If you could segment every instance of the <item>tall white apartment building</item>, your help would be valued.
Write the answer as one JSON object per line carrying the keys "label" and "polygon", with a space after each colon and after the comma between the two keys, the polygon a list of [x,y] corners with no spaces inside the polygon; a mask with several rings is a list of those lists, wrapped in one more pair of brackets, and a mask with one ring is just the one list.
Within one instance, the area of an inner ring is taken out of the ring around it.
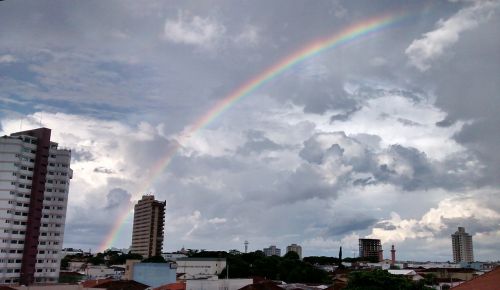
{"label": "tall white apartment building", "polygon": [[72,171],[70,167],[71,151],[64,149],[58,149],[58,144],[50,141],[51,130],[46,128],[40,128],[0,137],[0,284],[16,284],[29,285],[35,283],[49,283],[58,281],[62,246],[68,197],[69,182],[72,177]]}
{"label": "tall white apartment building", "polygon": [[470,234],[466,233],[464,227],[458,227],[458,231],[451,235],[452,241],[453,258],[455,263],[466,262],[474,262],[473,251],[473,246],[472,237]]}
{"label": "tall white apartment building", "polygon": [[275,245],[271,245],[270,247],[262,249],[265,255],[266,256],[281,256],[281,249],[277,248]]}

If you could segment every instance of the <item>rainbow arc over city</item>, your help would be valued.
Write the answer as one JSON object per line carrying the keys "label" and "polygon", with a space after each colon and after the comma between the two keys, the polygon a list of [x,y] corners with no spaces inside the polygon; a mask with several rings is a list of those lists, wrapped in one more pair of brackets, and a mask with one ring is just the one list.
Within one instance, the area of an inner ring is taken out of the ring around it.
{"label": "rainbow arc over city", "polygon": [[[144,179],[139,187],[140,192],[146,192],[152,185],[155,180],[169,165],[176,153],[191,136],[208,125],[237,102],[243,98],[277,77],[296,65],[304,61],[327,51],[343,46],[394,26],[399,22],[406,17],[406,13],[399,11],[388,14],[364,20],[356,23],[344,29],[326,37],[315,40],[283,58],[260,73],[254,76],[221,99],[205,113],[183,131],[176,140],[176,144],[169,148],[165,153],[150,169],[148,177]],[[103,251],[113,246],[127,220],[133,215],[133,208],[131,207],[123,211],[108,234],[99,247],[99,251]]]}

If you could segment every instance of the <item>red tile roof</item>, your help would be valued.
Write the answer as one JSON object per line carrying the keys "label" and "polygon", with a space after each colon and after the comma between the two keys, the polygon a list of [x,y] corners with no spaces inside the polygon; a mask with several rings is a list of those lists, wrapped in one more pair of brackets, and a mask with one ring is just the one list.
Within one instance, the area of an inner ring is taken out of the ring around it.
{"label": "red tile roof", "polygon": [[476,289],[485,290],[496,290],[500,289],[500,267],[498,267],[493,270],[461,284],[451,289],[456,290],[478,290]]}
{"label": "red tile roof", "polygon": [[104,278],[106,279],[88,280],[84,281],[80,284],[85,288],[89,288],[94,287],[101,284],[105,282],[111,281],[114,279],[110,278]]}
{"label": "red tile roof", "polygon": [[245,287],[238,289],[241,290],[282,290],[284,289],[280,287],[275,284],[276,283],[270,282],[264,282],[260,283],[257,283],[245,286]]}
{"label": "red tile roof", "polygon": [[155,290],[185,290],[186,288],[186,283],[184,282],[177,282],[175,283],[174,283],[163,285],[152,289]]}
{"label": "red tile roof", "polygon": [[149,288],[149,286],[135,281],[133,280],[114,280],[98,284],[97,286],[89,287],[92,288],[103,288],[107,290],[143,290],[147,288]]}

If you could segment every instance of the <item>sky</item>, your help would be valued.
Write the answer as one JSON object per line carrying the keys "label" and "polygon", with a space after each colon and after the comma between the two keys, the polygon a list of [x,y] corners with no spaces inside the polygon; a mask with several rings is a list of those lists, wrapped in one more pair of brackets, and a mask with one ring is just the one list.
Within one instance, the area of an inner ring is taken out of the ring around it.
{"label": "sky", "polygon": [[[119,219],[146,193],[166,202],[164,252],[182,248],[243,251],[246,239],[252,252],[274,244],[283,249],[292,242],[302,245],[304,256],[317,255],[336,256],[341,245],[345,256],[356,256],[359,237],[380,238],[387,258],[394,243],[398,259],[424,261],[453,261],[450,236],[461,225],[472,235],[476,260],[500,260],[500,156],[498,152],[500,141],[500,1],[324,1],[210,1],[43,1],[8,0],[0,2],[0,135],[44,126],[52,129],[52,140],[72,150],[73,177],[70,187],[63,247],[99,250],[118,224],[121,229],[108,247],[128,248],[131,242],[132,222],[129,216],[122,224]],[[319,39],[334,36],[352,26],[383,15],[403,15],[393,24],[302,60],[235,102],[195,131],[192,126],[238,88],[288,56]],[[168,165],[156,173],[154,165],[173,149],[177,147]]]}

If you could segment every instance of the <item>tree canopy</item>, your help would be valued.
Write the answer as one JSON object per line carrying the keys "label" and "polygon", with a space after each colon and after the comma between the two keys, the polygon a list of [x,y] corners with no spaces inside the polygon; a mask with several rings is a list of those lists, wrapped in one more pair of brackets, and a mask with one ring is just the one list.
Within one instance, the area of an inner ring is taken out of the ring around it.
{"label": "tree canopy", "polygon": [[[266,257],[262,251],[255,251],[257,252],[243,253],[234,255],[224,252],[217,252],[220,257],[226,258],[227,264],[229,269],[228,273],[230,278],[245,278],[258,276],[273,280],[282,280],[288,283],[300,282],[309,283],[330,283],[331,280],[327,272],[317,268],[307,262],[301,261],[296,253],[287,253],[284,257],[274,256]],[[227,267],[218,277],[225,278],[227,274]]]}
{"label": "tree canopy", "polygon": [[358,271],[350,273],[349,281],[347,287],[343,290],[430,290],[433,288],[426,287],[423,282],[414,282],[410,280],[405,277],[391,274],[387,271],[383,270],[375,270],[371,271]]}

